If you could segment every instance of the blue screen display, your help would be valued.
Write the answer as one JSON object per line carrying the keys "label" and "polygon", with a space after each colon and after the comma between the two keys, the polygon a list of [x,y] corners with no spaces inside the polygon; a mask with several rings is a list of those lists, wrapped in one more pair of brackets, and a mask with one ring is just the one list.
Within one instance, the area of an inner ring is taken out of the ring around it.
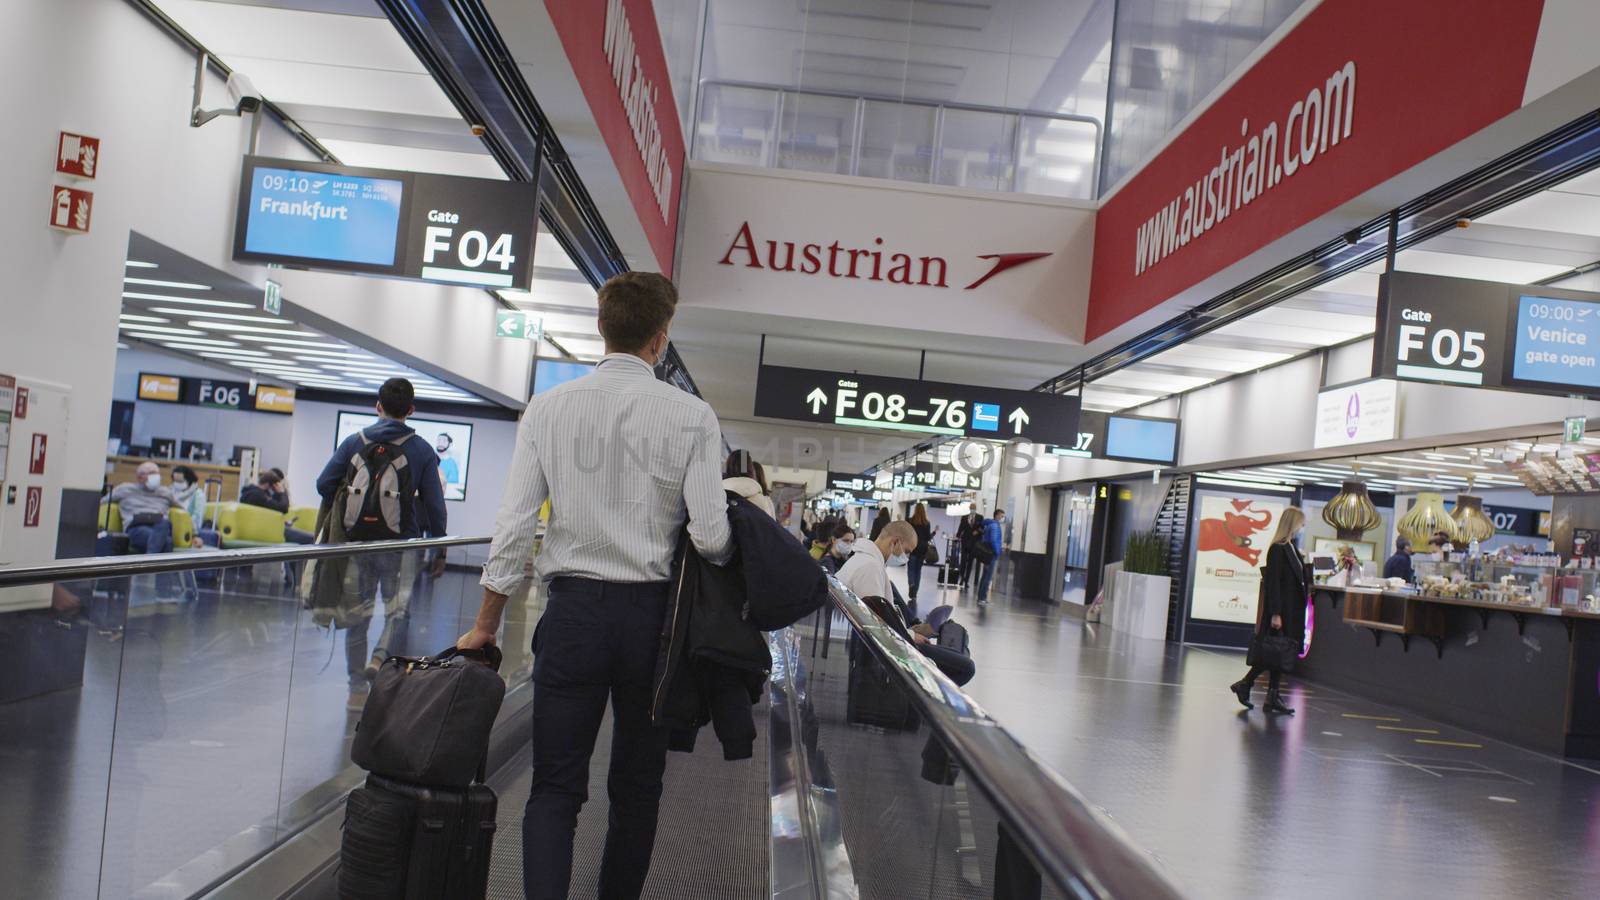
{"label": "blue screen display", "polygon": [[1519,300],[1514,347],[1513,379],[1595,388],[1600,386],[1600,303],[1522,295]]}
{"label": "blue screen display", "polygon": [[538,359],[536,365],[534,393],[537,394],[545,392],[561,384],[590,373],[595,368],[593,363],[543,359]]}
{"label": "blue screen display", "polygon": [[1105,456],[1168,463],[1175,463],[1177,423],[1169,421],[1151,420],[1114,416],[1108,418],[1105,452]]}
{"label": "blue screen display", "polygon": [[374,265],[395,265],[403,187],[399,180],[257,166],[251,182],[244,249],[251,253]]}

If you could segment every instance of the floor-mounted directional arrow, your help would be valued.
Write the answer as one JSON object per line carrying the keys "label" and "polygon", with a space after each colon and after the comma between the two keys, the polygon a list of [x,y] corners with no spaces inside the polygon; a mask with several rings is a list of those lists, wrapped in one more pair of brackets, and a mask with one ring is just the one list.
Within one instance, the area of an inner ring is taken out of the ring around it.
{"label": "floor-mounted directional arrow", "polygon": [[1029,417],[1021,406],[1013,410],[1007,418],[1014,425],[1014,433],[1020,435],[1024,425],[1029,422]]}
{"label": "floor-mounted directional arrow", "polygon": [[822,407],[827,401],[828,395],[820,388],[814,388],[811,393],[807,395],[806,402],[812,405],[813,416],[819,414]]}

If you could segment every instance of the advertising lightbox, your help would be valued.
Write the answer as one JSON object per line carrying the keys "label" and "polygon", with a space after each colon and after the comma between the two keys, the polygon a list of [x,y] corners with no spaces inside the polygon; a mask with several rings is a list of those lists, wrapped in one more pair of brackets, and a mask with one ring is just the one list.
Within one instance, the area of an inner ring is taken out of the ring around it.
{"label": "advertising lightbox", "polygon": [[[440,421],[410,416],[405,423],[433,447],[440,460],[439,471],[445,499],[449,501],[465,501],[471,452],[472,424]],[[337,414],[335,448],[351,435],[378,422],[379,418],[376,414],[342,411]]]}

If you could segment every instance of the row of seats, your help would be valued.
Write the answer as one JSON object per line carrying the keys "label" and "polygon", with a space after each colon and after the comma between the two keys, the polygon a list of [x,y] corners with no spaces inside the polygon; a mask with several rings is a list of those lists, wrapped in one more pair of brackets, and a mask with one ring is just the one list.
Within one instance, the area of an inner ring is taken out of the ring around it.
{"label": "row of seats", "polygon": [[[314,530],[318,508],[303,506],[291,507],[287,514],[234,501],[206,504],[206,520],[216,522],[219,546],[223,549],[231,549],[280,545],[284,543],[284,530],[286,523],[307,531]],[[172,509],[169,513],[176,551],[189,551],[197,528],[186,510]],[[100,505],[98,522],[100,531],[115,535],[124,533],[120,509],[116,504],[105,502]]]}

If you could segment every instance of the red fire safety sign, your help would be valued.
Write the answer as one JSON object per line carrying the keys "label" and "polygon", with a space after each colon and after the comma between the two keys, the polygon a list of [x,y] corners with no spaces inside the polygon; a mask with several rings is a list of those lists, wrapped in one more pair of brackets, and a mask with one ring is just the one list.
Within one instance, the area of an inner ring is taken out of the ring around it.
{"label": "red fire safety sign", "polygon": [[93,200],[93,193],[58,185],[52,188],[52,199],[49,222],[51,227],[72,233],[89,233]]}
{"label": "red fire safety sign", "polygon": [[99,160],[100,142],[98,138],[63,131],[58,134],[58,147],[56,157],[56,173],[76,178],[95,179]]}
{"label": "red fire safety sign", "polygon": [[26,492],[23,527],[39,527],[42,508],[42,486],[28,486]]}

